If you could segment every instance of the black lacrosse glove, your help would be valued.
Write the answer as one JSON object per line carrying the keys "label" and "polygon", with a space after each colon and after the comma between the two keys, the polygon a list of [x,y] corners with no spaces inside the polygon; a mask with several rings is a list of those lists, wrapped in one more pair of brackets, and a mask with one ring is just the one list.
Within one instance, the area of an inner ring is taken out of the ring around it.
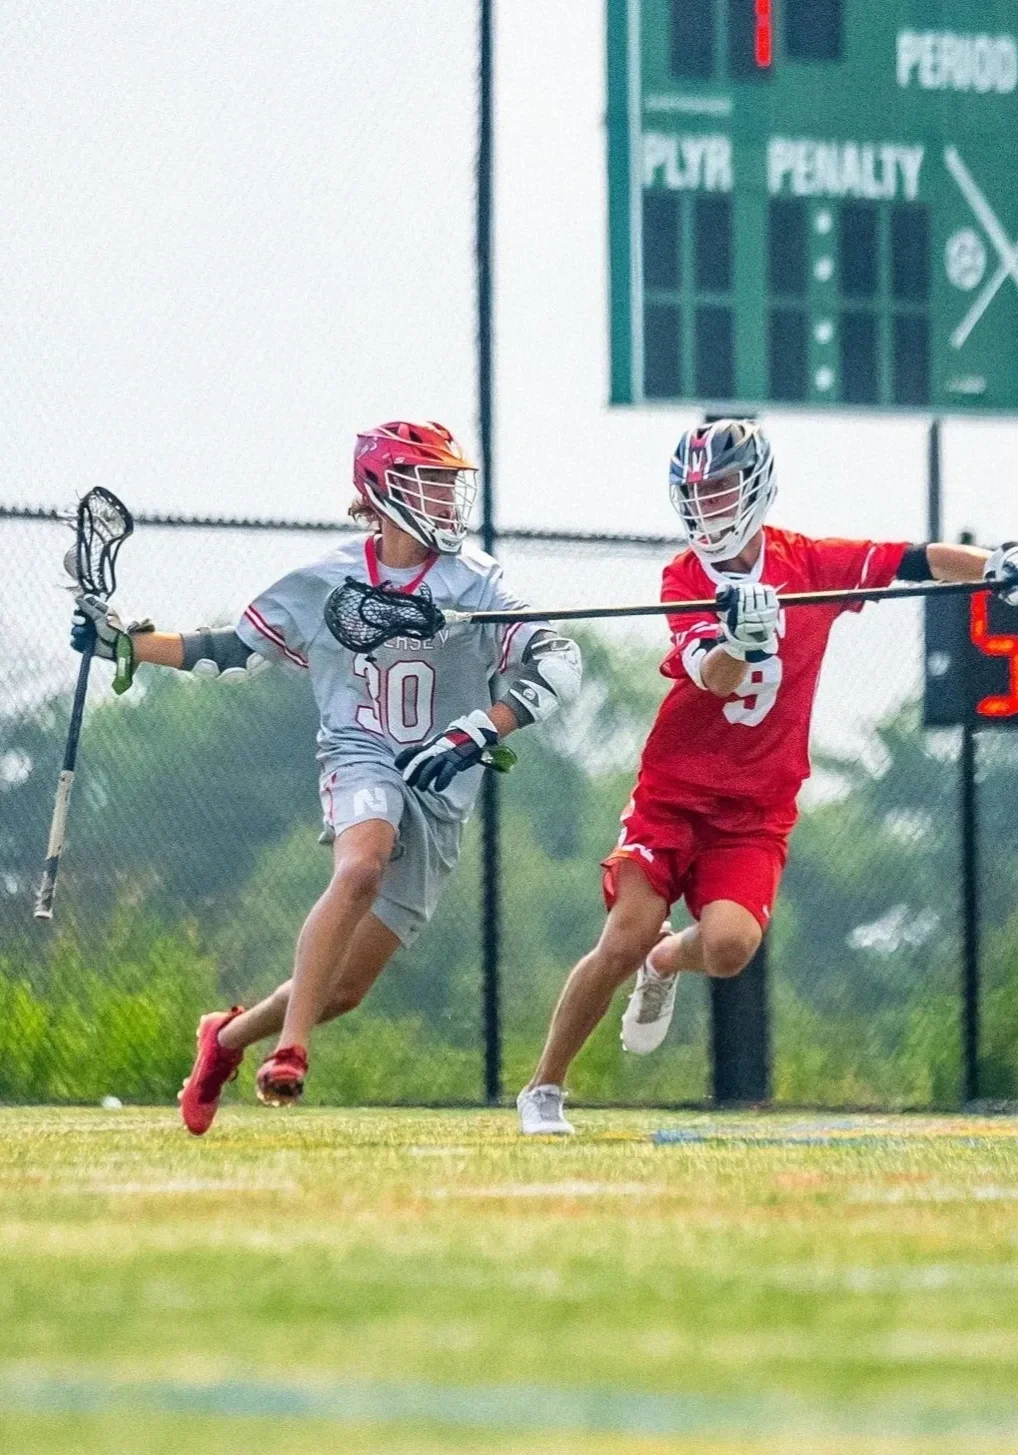
{"label": "black lacrosse glove", "polygon": [[497,729],[484,711],[476,710],[449,723],[445,731],[422,744],[406,748],[396,756],[395,763],[407,784],[422,791],[444,792],[457,774],[478,765],[489,766],[500,772],[508,771],[516,757],[509,749],[499,745]]}

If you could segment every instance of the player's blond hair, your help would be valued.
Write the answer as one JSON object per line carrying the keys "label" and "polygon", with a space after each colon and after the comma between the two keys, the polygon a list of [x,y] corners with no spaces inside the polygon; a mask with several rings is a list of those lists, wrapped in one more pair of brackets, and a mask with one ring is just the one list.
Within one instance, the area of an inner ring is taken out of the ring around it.
{"label": "player's blond hair", "polygon": [[381,531],[381,517],[378,511],[364,499],[357,495],[351,502],[348,508],[347,515],[361,528],[368,531],[377,532]]}

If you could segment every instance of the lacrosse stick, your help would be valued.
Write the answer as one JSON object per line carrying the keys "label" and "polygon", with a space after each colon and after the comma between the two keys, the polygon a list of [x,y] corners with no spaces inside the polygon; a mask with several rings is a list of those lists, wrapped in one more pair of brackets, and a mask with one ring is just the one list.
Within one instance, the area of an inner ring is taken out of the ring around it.
{"label": "lacrosse stick", "polygon": [[[97,486],[79,501],[75,519],[76,545],[65,555],[64,566],[75,579],[79,591],[108,600],[116,588],[115,565],[120,547],[133,530],[133,519],[127,508],[109,491]],[[92,643],[83,652],[78,674],[62,767],[58,780],[43,872],[35,903],[34,916],[36,920],[52,920],[55,890],[63,844],[93,650]]]}
{"label": "lacrosse stick", "polygon": [[[443,612],[443,625],[531,622],[545,620],[570,620],[686,614],[718,610],[718,601],[714,597],[700,600],[687,600],[601,608],[528,609],[519,611]],[[981,581],[933,583],[877,588],[840,589],[788,594],[778,597],[779,608],[786,608],[874,601],[990,591],[997,589],[1013,589],[1013,583],[989,583]]]}
{"label": "lacrosse stick", "polygon": [[[582,607],[465,612],[439,610],[428,593],[407,594],[383,587],[372,587],[348,578],[346,584],[333,592],[326,604],[326,624],[339,642],[353,651],[368,652],[399,635],[421,640],[431,638],[444,627],[461,624],[496,624],[689,614],[719,609],[715,598],[604,607]],[[982,580],[971,582],[937,583],[796,593],[779,596],[779,607],[786,608],[972,593],[1001,589]]]}
{"label": "lacrosse stick", "polygon": [[324,612],[326,626],[339,643],[354,653],[369,654],[388,640],[400,636],[418,640],[430,640],[443,628],[447,619],[435,605],[427,586],[421,586],[415,594],[405,593],[384,585],[372,586],[347,576],[345,583],[332,592],[326,602]]}

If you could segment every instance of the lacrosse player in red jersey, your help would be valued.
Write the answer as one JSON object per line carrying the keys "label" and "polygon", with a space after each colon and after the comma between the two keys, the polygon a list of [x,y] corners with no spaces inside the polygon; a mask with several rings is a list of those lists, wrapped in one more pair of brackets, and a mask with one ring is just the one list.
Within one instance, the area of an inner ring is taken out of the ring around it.
{"label": "lacrosse player in red jersey", "polygon": [[387,585],[400,594],[427,590],[434,605],[451,611],[512,610],[524,605],[507,591],[497,562],[464,542],[478,474],[444,426],[396,421],[358,436],[354,460],[354,518],[366,528],[308,567],[292,572],[255,599],[234,628],[185,634],[128,633],[100,598],[80,597],[72,642],[79,650],[93,640],[97,655],[122,661],[143,660],[211,676],[243,676],[269,659],[309,675],[321,716],[318,759],[326,841],[332,840],[334,875],[304,924],[297,943],[293,976],[258,1006],[208,1014],[199,1024],[197,1057],[179,1098],[188,1130],[200,1135],[212,1124],[225,1083],[236,1073],[246,1047],[273,1034],[279,1041],[256,1075],[257,1095],[267,1104],[293,1103],[302,1095],[311,1028],[355,1008],[399,946],[411,944],[434,913],[446,879],[457,862],[463,833],[486,766],[505,766],[496,749],[500,739],[520,727],[546,718],[580,691],[581,663],[578,647],[544,623],[446,626],[428,641],[397,636],[366,654],[345,648],[326,626],[325,603],[345,581]]}
{"label": "lacrosse player in red jersey", "polygon": [[[670,492],[689,544],[663,571],[662,601],[715,598],[715,611],[669,618],[673,645],[660,670],[672,683],[646,743],[617,846],[603,863],[607,922],[597,946],[574,968],[561,994],[536,1074],[517,1100],[524,1133],[570,1133],[562,1108],[567,1068],[606,1011],[617,988],[640,966],[622,1024],[622,1045],[638,1055],[660,1046],[670,1023],[679,971],[726,977],[738,974],[753,956],[770,919],[794,823],[798,790],[809,773],[808,737],[812,707],[829,632],[841,611],[862,609],[858,601],[781,611],[777,593],[887,586],[893,581],[1018,581],[1018,548],[1012,542],[993,552],[956,545],[813,538],[763,525],[776,488],[771,447],[755,422],[726,419],[683,434],[671,463]],[[683,897],[695,923],[679,933],[661,932],[668,909]],[[1004,599],[1018,605],[1018,584]]]}

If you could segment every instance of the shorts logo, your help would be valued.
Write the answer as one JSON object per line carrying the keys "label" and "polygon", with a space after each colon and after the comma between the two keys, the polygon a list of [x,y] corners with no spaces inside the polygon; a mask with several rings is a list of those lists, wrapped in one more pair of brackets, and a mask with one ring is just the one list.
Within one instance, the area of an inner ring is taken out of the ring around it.
{"label": "shorts logo", "polygon": [[769,920],[770,916],[770,908],[766,905],[761,908],[761,914],[764,920]]}
{"label": "shorts logo", "polygon": [[388,803],[386,793],[381,787],[374,786],[356,790],[353,799],[354,818],[367,817],[379,814],[385,816],[388,811]]}
{"label": "shorts logo", "polygon": [[642,844],[634,843],[626,843],[623,836],[618,846],[619,852],[624,853],[638,854],[650,863],[654,863],[654,854],[652,850]]}

